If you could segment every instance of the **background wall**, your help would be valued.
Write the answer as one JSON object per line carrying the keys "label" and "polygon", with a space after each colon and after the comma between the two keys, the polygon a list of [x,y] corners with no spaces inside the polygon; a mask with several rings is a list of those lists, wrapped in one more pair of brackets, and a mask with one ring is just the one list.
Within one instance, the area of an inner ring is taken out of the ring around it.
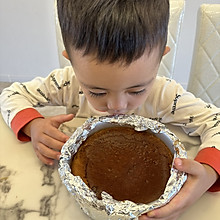
{"label": "background wall", "polygon": [[54,0],[0,0],[0,81],[26,81],[31,79],[36,76],[46,76],[52,69],[59,67],[56,42],[54,18]]}
{"label": "background wall", "polygon": [[[38,76],[47,76],[52,69],[59,68],[59,64],[56,40],[56,35],[54,19],[54,0],[0,0],[0,81],[7,81],[11,82],[16,81],[26,81]],[[220,0],[186,0],[185,13],[180,36],[180,40],[177,52],[175,71],[174,78],[186,88],[189,77],[193,52],[196,24],[197,12],[200,5],[204,3],[220,3]]]}

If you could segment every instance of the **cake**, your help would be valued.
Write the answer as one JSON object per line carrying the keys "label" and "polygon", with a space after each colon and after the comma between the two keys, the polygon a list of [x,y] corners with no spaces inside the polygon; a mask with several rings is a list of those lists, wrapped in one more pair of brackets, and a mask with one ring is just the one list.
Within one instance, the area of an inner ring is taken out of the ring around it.
{"label": "cake", "polygon": [[121,127],[113,127],[105,128],[96,132],[90,136],[83,142],[74,156],[72,161],[71,168],[72,174],[76,176],[80,176],[87,186],[96,193],[98,199],[101,199],[101,193],[104,191],[111,195],[114,199],[120,201],[129,200],[138,203],[142,203],[146,204],[159,198],[163,193],[170,175],[170,170],[174,156],[164,142],[157,137],[150,131],[136,131],[131,127],[119,126]]}

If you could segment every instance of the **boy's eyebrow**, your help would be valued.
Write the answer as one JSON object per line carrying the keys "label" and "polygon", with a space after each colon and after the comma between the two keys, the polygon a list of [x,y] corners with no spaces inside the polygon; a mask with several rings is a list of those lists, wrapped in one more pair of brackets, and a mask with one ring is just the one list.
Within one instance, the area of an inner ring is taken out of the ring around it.
{"label": "boy's eyebrow", "polygon": [[[156,78],[154,76],[152,79],[147,82],[144,82],[140,84],[136,85],[126,88],[127,89],[131,89],[141,87],[147,86],[149,84]],[[88,85],[82,82],[81,83],[82,85],[89,89],[93,89],[104,90],[108,90],[106,88],[96,87],[97,86]]]}
{"label": "boy's eyebrow", "polygon": [[89,89],[94,89],[107,90],[105,88],[97,87],[85,84],[86,83],[81,82],[81,84],[85,87]]}
{"label": "boy's eyebrow", "polygon": [[144,82],[140,84],[136,85],[126,88],[126,89],[130,89],[134,88],[147,86],[149,84],[156,78],[154,76],[152,79],[147,82]]}

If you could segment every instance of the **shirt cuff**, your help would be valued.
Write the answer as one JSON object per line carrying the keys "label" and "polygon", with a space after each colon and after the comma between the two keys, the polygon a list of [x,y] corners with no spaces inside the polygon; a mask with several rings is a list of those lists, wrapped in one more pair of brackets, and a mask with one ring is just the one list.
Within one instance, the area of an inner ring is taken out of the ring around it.
{"label": "shirt cuff", "polygon": [[[213,147],[209,147],[201,150],[197,155],[195,159],[197,161],[201,163],[202,163],[206,164],[210,166],[220,175],[220,150],[217,149]],[[217,180],[211,187],[208,191],[213,192],[215,192],[220,191],[220,178],[217,179]]]}
{"label": "shirt cuff", "polygon": [[30,137],[23,133],[21,129],[27,124],[31,121],[36,118],[44,118],[38,111],[32,108],[27,108],[17,113],[13,119],[11,123],[11,127],[16,136],[18,140],[23,141],[30,141],[31,139]]}

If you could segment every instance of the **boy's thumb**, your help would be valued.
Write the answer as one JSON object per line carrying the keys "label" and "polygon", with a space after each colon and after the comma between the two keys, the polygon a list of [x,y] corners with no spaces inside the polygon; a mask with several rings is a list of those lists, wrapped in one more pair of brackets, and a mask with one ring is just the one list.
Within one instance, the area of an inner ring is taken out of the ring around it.
{"label": "boy's thumb", "polygon": [[182,158],[177,158],[174,160],[174,164],[175,168],[179,170],[180,171],[193,175],[198,175],[199,173],[200,167],[201,169],[201,164],[194,160]]}
{"label": "boy's thumb", "polygon": [[67,114],[65,115],[65,114],[61,116],[63,116],[62,119],[63,119],[62,123],[72,120],[74,117],[74,115],[72,114]]}
{"label": "boy's thumb", "polygon": [[54,123],[55,121],[55,126],[59,126],[61,124],[65,122],[67,122],[73,119],[74,117],[74,115],[73,114],[69,114],[65,115],[67,114],[61,114],[63,115],[58,115],[53,118]]}

